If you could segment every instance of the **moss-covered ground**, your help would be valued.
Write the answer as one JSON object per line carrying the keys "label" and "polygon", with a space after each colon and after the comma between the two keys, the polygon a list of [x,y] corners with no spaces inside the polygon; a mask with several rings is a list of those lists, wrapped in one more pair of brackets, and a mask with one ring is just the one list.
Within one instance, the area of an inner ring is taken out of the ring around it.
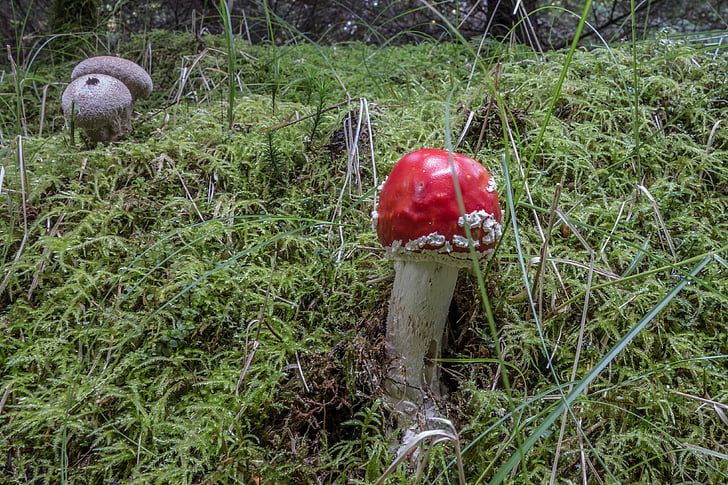
{"label": "moss-covered ground", "polygon": [[[236,72],[230,78],[225,38],[153,33],[123,45],[121,54],[150,68],[156,92],[137,106],[133,131],[118,142],[89,148],[65,126],[58,100],[75,62],[35,62],[3,75],[0,168],[0,481],[7,483],[261,484],[376,483],[392,461],[393,420],[381,402],[381,347],[393,264],[384,258],[369,221],[378,185],[399,157],[419,147],[452,148],[479,159],[495,175],[506,214],[504,236],[493,261],[478,273],[462,272],[452,307],[443,365],[451,391],[441,410],[458,431],[467,483],[486,483],[500,473],[506,483],[721,483],[728,480],[728,264],[725,259],[728,242],[728,123],[728,57],[694,40],[659,39],[643,43],[545,53],[450,43],[378,48],[359,45],[236,46]],[[430,447],[420,475],[425,483],[456,484],[455,446],[447,440]],[[388,475],[387,483],[411,483],[417,473],[410,462]],[[569,403],[563,422],[557,406]]]}

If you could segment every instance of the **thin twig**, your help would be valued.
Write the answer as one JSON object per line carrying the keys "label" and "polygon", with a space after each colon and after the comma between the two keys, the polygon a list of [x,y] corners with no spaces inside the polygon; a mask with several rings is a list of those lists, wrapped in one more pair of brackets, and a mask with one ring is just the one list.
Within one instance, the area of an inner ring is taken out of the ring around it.
{"label": "thin twig", "polygon": [[200,219],[201,222],[206,222],[198,207],[187,186],[180,172],[176,168],[173,163],[172,167],[178,177],[188,199],[192,204],[195,211]]}
{"label": "thin twig", "polygon": [[[236,385],[235,394],[237,397],[239,394],[239,390],[247,374],[248,369],[259,345],[260,339],[261,323],[264,323],[270,331],[272,335],[282,342],[283,340],[275,331],[265,319],[265,314],[267,307],[272,285],[272,281],[277,258],[277,252],[274,252],[274,256],[271,265],[270,275],[265,296],[257,317],[248,324],[248,330],[253,325],[257,324],[256,334],[255,338],[250,344],[251,349],[247,357]],[[249,346],[246,335],[246,349]]]}
{"label": "thin twig", "polygon": [[38,137],[41,137],[43,133],[43,128],[45,117],[46,109],[47,93],[48,89],[52,84],[46,84],[42,89],[41,105],[39,125],[38,133]]}
{"label": "thin twig", "polygon": [[0,284],[0,295],[4,291],[11,277],[15,270],[15,266],[19,261],[28,237],[27,195],[27,175],[25,166],[23,146],[23,139],[22,135],[17,135],[16,140],[18,149],[17,153],[21,188],[20,192],[21,196],[21,205],[23,236],[14,258],[13,265]]}
{"label": "thin twig", "polygon": [[272,282],[277,260],[277,252],[273,252],[273,260],[271,264],[271,269],[267,288],[263,303],[259,312],[258,317],[255,321],[258,323],[255,340],[260,341],[261,322],[265,325],[274,337],[280,342],[284,341],[282,337],[275,331],[265,317],[272,286]]}
{"label": "thin twig", "polygon": [[[566,393],[567,395],[573,390],[574,384],[578,370],[588,314],[594,270],[595,252],[577,230],[574,233],[588,252],[590,259],[588,269],[587,280],[578,336],[570,380],[570,384]],[[571,412],[570,408],[566,408],[562,416],[558,440],[550,477],[549,484],[554,485],[558,468],[558,463],[561,452],[568,417]],[[580,454],[582,461],[582,469],[584,474],[586,469],[585,456],[582,449]],[[567,218],[555,208],[555,214],[559,216],[563,221]],[[575,420],[577,430],[581,430],[581,418]]]}
{"label": "thin twig", "polygon": [[663,233],[665,237],[666,241],[674,260],[676,259],[676,252],[670,235],[662,217],[657,202],[649,191],[644,185],[638,184],[637,188],[641,191],[647,196],[651,203]]}
{"label": "thin twig", "polygon": [[719,118],[714,124],[709,135],[708,139],[706,143],[706,149],[705,147],[706,154],[710,152],[710,150],[715,132],[716,132],[720,124],[723,120]]}
{"label": "thin twig", "polygon": [[353,98],[330,106],[314,113],[302,117],[298,117],[291,121],[285,121],[268,127],[263,130],[267,131],[274,131],[306,120],[314,117],[326,112],[333,110],[351,103],[353,101],[357,101],[363,98]]}
{"label": "thin twig", "polygon": [[14,83],[17,107],[18,112],[16,113],[19,119],[20,124],[22,128],[22,136],[28,136],[26,115],[25,114],[25,110],[24,99],[22,93],[22,88],[18,77],[17,66],[13,57],[10,45],[6,45],[8,61],[9,61]]}
{"label": "thin twig", "polygon": [[3,410],[12,389],[13,385],[12,381],[6,388],[4,392],[3,393],[2,398],[0,398],[0,415],[2,415]]}
{"label": "thin twig", "polygon": [[677,395],[698,401],[706,404],[710,404],[719,407],[723,409],[728,410],[728,405],[720,402],[705,398],[689,394],[674,390],[667,390],[670,392]]}
{"label": "thin twig", "polygon": [[235,392],[235,396],[239,396],[239,391],[246,376],[251,363],[256,353],[256,351],[259,345],[259,341],[255,340],[251,342],[251,350],[249,351],[242,370],[236,385]]}
{"label": "thin twig", "polygon": [[305,390],[308,394],[311,392],[309,387],[306,381],[300,362],[298,351],[295,351],[294,353],[296,361],[296,365]]}
{"label": "thin twig", "polygon": [[542,322],[543,310],[543,284],[544,266],[548,258],[549,249],[549,244],[553,227],[557,219],[556,213],[561,194],[562,184],[556,184],[551,206],[549,218],[540,253],[540,257],[534,278],[532,292],[538,294],[539,314],[539,318]]}

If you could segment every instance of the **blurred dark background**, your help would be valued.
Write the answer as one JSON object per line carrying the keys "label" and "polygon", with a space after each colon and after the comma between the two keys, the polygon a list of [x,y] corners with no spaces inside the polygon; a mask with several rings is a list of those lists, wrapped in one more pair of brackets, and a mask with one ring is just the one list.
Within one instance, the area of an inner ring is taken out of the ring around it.
{"label": "blurred dark background", "polygon": [[[454,36],[453,28],[466,39],[484,36],[493,39],[525,44],[540,50],[560,48],[569,43],[585,4],[585,0],[479,0],[471,1],[373,0],[340,1],[330,0],[271,0],[265,1],[227,0],[234,33],[253,43],[266,42],[286,43],[304,39],[326,44],[355,41],[377,44],[416,42],[426,39],[445,40]],[[41,47],[62,50],[58,45],[73,41],[73,37],[95,35],[111,50],[128,35],[158,29],[190,32],[200,36],[223,31],[219,0],[2,0],[0,4],[0,39],[18,58]],[[661,33],[686,34],[704,33],[728,28],[728,0],[711,0],[699,2],[672,0],[645,0],[635,2],[636,35],[641,39]],[[632,26],[629,0],[602,0],[593,2],[588,22],[582,42],[598,42],[594,30],[608,42],[630,39]],[[7,55],[2,55],[2,62],[7,62]]]}

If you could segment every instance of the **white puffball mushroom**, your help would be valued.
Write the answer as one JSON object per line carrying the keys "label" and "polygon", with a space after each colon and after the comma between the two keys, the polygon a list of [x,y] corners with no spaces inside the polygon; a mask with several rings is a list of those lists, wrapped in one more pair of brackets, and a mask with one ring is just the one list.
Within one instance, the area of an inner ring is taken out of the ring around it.
{"label": "white puffball mushroom", "polygon": [[72,80],[87,74],[104,74],[120,80],[126,85],[130,92],[134,102],[149,95],[152,91],[153,87],[153,83],[151,78],[147,72],[139,65],[129,60],[123,58],[112,56],[96,56],[84,60],[77,65],[73,70],[71,74]]}
{"label": "white puffball mushroom", "polygon": [[[62,108],[65,116],[69,121],[73,119],[76,126],[84,130],[91,142],[108,142],[118,140],[126,131],[131,129],[131,118],[133,102],[133,97],[126,85],[118,79],[108,75],[95,73],[76,77],[66,88],[62,95]],[[73,114],[72,107],[76,107]]]}

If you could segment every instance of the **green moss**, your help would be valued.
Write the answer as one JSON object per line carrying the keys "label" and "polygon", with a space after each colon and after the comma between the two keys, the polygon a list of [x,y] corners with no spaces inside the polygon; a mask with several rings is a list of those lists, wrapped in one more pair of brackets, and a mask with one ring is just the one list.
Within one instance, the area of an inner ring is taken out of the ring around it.
{"label": "green moss", "polygon": [[[3,455],[9,457],[2,477],[11,481],[158,483],[372,483],[388,468],[391,421],[379,401],[381,341],[392,265],[382,258],[369,221],[375,188],[402,154],[423,146],[442,147],[466,132],[459,150],[473,155],[482,129],[485,142],[477,155],[498,179],[505,208],[510,185],[514,209],[485,286],[499,335],[490,335],[475,276],[462,274],[454,304],[445,365],[453,387],[449,415],[461,431],[468,482],[487,481],[545,417],[560,385],[571,382],[582,318],[585,330],[575,377],[580,379],[708,253],[716,256],[610,363],[573,405],[581,432],[568,420],[556,482],[580,481],[582,445],[594,473],[608,483],[720,482],[726,475],[725,461],[703,450],[721,452],[721,415],[699,399],[726,403],[726,212],[728,127],[723,124],[725,59],[684,44],[652,42],[637,46],[637,67],[629,45],[576,52],[560,93],[554,93],[567,53],[494,52],[476,62],[471,46],[448,44],[377,48],[356,44],[327,48],[311,45],[270,47],[239,44],[233,130],[227,129],[225,40],[207,35],[203,46],[189,36],[151,32],[125,46],[130,59],[152,44],[155,95],[139,107],[133,130],[119,143],[87,150],[71,144],[59,121],[37,136],[39,120],[30,109],[29,136],[23,138],[21,182],[19,141],[8,137],[17,121],[4,118],[0,280]],[[528,453],[513,482],[538,482],[550,474],[559,433],[558,422]],[[570,226],[555,218],[533,306],[529,305],[519,258],[527,262],[525,279],[533,286],[557,184],[563,184],[557,207]],[[432,483],[454,483],[448,448],[436,448],[426,472]],[[343,147],[345,118],[356,120],[366,107],[358,153],[350,158]],[[67,78],[68,66],[37,66],[36,78]],[[58,99],[47,99],[46,119],[60,119]],[[389,481],[403,484],[412,477],[403,467]],[[37,95],[29,88],[21,93],[28,104]],[[497,364],[495,345],[503,349],[504,365]],[[504,180],[503,153],[512,179]],[[588,286],[590,256],[596,269]],[[502,61],[496,82],[493,61]],[[498,377],[507,371],[510,389]],[[510,220],[517,221],[518,244]],[[464,124],[475,113],[470,131]]]}

